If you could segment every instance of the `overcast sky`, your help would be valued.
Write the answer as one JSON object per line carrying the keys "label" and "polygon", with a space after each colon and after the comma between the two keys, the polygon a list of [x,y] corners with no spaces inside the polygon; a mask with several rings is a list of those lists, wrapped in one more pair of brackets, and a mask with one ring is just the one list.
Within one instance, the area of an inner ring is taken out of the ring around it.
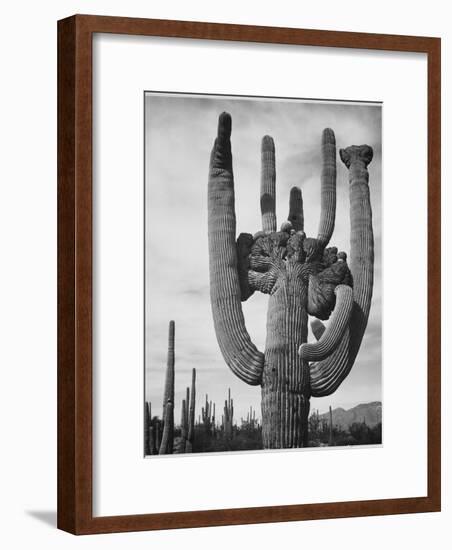
{"label": "overcast sky", "polygon": [[[302,188],[304,202],[305,230],[308,236],[316,237],[320,211],[321,131],[328,126],[334,130],[338,148],[366,143],[374,148],[374,157],[369,169],[375,243],[375,281],[369,322],[358,357],[349,376],[331,397],[311,400],[311,409],[327,410],[329,405],[349,408],[357,404],[382,399],[381,330],[381,105],[206,96],[192,96],[146,93],[145,98],[145,146],[146,348],[145,383],[147,400],[152,402],[153,414],[161,415],[166,361],[168,322],[172,318],[176,323],[176,375],[175,422],[179,423],[181,401],[190,382],[192,367],[197,369],[197,418],[206,393],[217,405],[217,418],[221,419],[221,411],[230,386],[238,422],[252,404],[260,418],[261,387],[252,387],[237,379],[225,364],[216,341],[210,307],[207,232],[207,181],[209,157],[216,131],[218,115],[224,110],[232,115],[232,145],[236,200],[237,232],[254,233],[261,229],[259,201],[261,139],[266,133],[274,138],[276,153],[276,206],[278,226],[287,218],[289,191],[294,184]],[[336,226],[330,245],[350,252],[348,173],[338,156]],[[243,305],[248,331],[261,352],[265,347],[267,296],[256,293]]]}

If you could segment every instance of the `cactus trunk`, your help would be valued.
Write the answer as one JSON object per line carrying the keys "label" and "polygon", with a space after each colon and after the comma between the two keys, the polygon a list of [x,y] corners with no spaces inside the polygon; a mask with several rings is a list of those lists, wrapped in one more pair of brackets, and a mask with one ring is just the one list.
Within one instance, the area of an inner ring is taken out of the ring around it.
{"label": "cactus trunk", "polygon": [[332,446],[333,444],[333,422],[332,409],[330,405],[329,408],[329,443],[328,441],[329,446]]}
{"label": "cactus trunk", "polygon": [[144,454],[145,456],[149,454],[151,454],[150,451],[149,435],[150,425],[150,418],[149,405],[146,401],[144,404]]}
{"label": "cactus trunk", "polygon": [[192,382],[190,396],[190,400],[188,422],[188,432],[186,445],[185,452],[190,453],[193,451],[193,447],[195,431],[194,429],[195,421],[195,414],[196,392],[196,370],[194,367],[192,370]]}
{"label": "cactus trunk", "polygon": [[307,341],[307,325],[308,317],[302,296],[306,296],[307,290],[298,277],[291,277],[290,271],[284,283],[270,298],[267,319],[267,336],[262,387],[262,435],[264,448],[301,447],[307,439],[307,419],[309,411],[309,364],[302,360],[298,353],[299,346]]}
{"label": "cactus trunk", "polygon": [[173,454],[174,425],[174,404],[175,350],[174,340],[175,330],[175,325],[174,321],[170,321],[169,326],[168,343],[167,366],[163,407],[163,431],[162,438],[159,449],[159,454]]}
{"label": "cactus trunk", "polygon": [[154,428],[152,424],[149,427],[149,453],[150,455],[154,455],[157,454],[156,450],[154,432]]}

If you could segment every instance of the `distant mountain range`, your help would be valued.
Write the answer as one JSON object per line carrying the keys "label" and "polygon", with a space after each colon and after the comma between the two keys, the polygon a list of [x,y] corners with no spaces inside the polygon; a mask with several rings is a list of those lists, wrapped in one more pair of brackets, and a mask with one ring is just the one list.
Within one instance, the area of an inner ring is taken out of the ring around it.
{"label": "distant mountain range", "polygon": [[[349,425],[355,422],[361,422],[365,421],[368,426],[372,427],[382,421],[382,403],[378,401],[365,404],[360,404],[348,410],[346,410],[340,407],[332,410],[333,422],[333,426],[337,425],[339,427],[343,429],[347,429]],[[329,412],[318,415],[320,419],[326,419],[329,423]]]}

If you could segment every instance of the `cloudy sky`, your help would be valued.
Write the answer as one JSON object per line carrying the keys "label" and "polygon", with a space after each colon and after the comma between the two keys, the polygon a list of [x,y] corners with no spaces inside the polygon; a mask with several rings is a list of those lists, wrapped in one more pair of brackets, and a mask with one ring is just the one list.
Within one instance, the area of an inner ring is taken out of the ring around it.
{"label": "cloudy sky", "polygon": [[[260,418],[260,387],[248,386],[233,375],[225,364],[217,345],[210,308],[207,233],[207,180],[209,156],[216,133],[218,115],[224,110],[232,115],[232,145],[235,180],[237,231],[253,233],[261,229],[259,202],[260,168],[260,144],[262,136],[269,134],[274,138],[276,151],[276,206],[278,226],[287,218],[289,191],[294,184],[302,188],[304,202],[305,230],[308,236],[316,237],[320,211],[320,138],[324,127],[334,128],[338,148],[366,143],[374,148],[374,158],[369,167],[375,243],[375,282],[369,322],[357,360],[349,376],[333,396],[311,400],[311,409],[327,410],[329,405],[349,408],[359,403],[382,399],[381,330],[381,105],[209,96],[193,96],[147,93],[145,97],[145,153],[146,353],[145,376],[146,399],[152,402],[153,414],[161,414],[166,361],[168,322],[172,318],[176,323],[176,398],[175,421],[179,422],[181,401],[190,382],[192,367],[197,369],[197,417],[206,393],[217,405],[217,417],[221,419],[221,408],[230,386],[234,402],[236,419],[240,420],[252,404]],[[338,157],[336,226],[330,245],[350,252],[348,173]],[[263,352],[265,345],[267,296],[256,293],[243,305],[248,330],[255,344]]]}

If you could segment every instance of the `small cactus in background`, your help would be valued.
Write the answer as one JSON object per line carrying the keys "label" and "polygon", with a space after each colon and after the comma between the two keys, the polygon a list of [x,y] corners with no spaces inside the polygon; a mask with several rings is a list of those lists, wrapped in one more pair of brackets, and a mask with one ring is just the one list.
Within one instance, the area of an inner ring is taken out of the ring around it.
{"label": "small cactus in background", "polygon": [[[326,248],[334,231],[336,208],[336,147],[334,131],[325,128],[322,135],[321,212],[317,238],[308,238],[304,232],[303,200],[301,190],[295,186],[290,193],[288,220],[277,230],[275,210],[275,149],[272,137],[265,136],[262,141],[261,157],[262,167],[260,204],[262,216],[262,230],[254,234],[240,234],[236,242],[236,226],[231,145],[231,116],[224,112],[219,119],[217,136],[211,153],[208,190],[208,227],[211,305],[217,340],[225,361],[235,375],[248,384],[262,386],[262,435],[264,448],[302,447],[308,445],[308,417],[311,398],[332,395],[348,375],[358,353],[367,324],[372,295],[374,251],[371,208],[369,194],[367,165],[371,162],[373,153],[369,146],[352,146],[340,151],[340,158],[349,170],[351,237],[351,260],[349,269],[346,254],[334,247]],[[241,302],[248,299],[256,290],[269,295],[266,348],[263,354],[253,343],[245,326]],[[316,317],[313,329],[317,342],[307,343],[309,315]],[[331,317],[327,328],[320,322]]]}
{"label": "small cactus in background", "polygon": [[149,405],[147,402],[144,402],[144,454],[145,456],[151,454],[150,451],[149,432],[150,426]]}
{"label": "small cactus in background", "polygon": [[206,396],[205,405],[206,406],[202,407],[201,414],[203,425],[204,425],[204,429],[207,434],[210,434],[212,429],[213,413],[212,405],[212,401],[209,402],[207,393]]}
{"label": "small cactus in background", "polygon": [[255,415],[255,411],[251,405],[250,408],[247,414],[247,419],[246,424],[248,429],[252,430],[256,429],[256,422]]}
{"label": "small cactus in background", "polygon": [[159,454],[160,445],[161,441],[161,434],[162,432],[161,427],[161,423],[158,421],[156,421],[154,426],[155,430],[155,443],[156,453],[154,454]]}
{"label": "small cactus in background", "polygon": [[192,379],[190,397],[190,402],[188,414],[188,431],[186,444],[185,448],[185,452],[190,453],[193,451],[193,447],[195,434],[194,423],[195,425],[195,417],[196,395],[196,370],[194,367],[192,370]]}
{"label": "small cactus in background", "polygon": [[153,455],[158,453],[158,447],[156,447],[155,425],[158,419],[152,419],[152,407],[151,402],[144,404],[147,410],[146,415],[147,424],[145,421],[145,430],[147,433],[147,445],[145,448],[145,455]]}
{"label": "small cactus in background", "polygon": [[214,402],[213,404],[212,421],[212,434],[215,435],[217,430],[216,426],[215,409],[216,406]]}
{"label": "small cactus in background", "polygon": [[175,362],[175,348],[174,344],[175,328],[175,324],[173,320],[169,323],[167,366],[163,404],[163,432],[158,454],[173,454],[174,425],[174,380],[175,374],[174,370]]}
{"label": "small cactus in background", "polygon": [[333,407],[329,406],[329,439],[328,443],[330,447],[331,446],[333,445],[333,421],[332,408]]}
{"label": "small cactus in background", "polygon": [[152,455],[157,454],[157,450],[155,437],[154,432],[154,425],[151,423],[149,427],[149,454]]}
{"label": "small cactus in background", "polygon": [[185,452],[188,435],[188,422],[187,413],[186,400],[183,398],[181,408],[181,435],[180,452]]}
{"label": "small cactus in background", "polygon": [[152,409],[151,402],[145,402],[144,405],[145,406],[144,413],[144,451],[145,455],[151,455],[158,454],[158,446],[156,446],[156,428],[158,424],[159,420],[152,417]]}
{"label": "small cactus in background", "polygon": [[233,435],[233,414],[234,410],[233,403],[233,399],[231,399],[231,391],[229,387],[228,392],[228,398],[225,402],[223,419],[224,429],[224,436],[228,439],[232,439]]}

